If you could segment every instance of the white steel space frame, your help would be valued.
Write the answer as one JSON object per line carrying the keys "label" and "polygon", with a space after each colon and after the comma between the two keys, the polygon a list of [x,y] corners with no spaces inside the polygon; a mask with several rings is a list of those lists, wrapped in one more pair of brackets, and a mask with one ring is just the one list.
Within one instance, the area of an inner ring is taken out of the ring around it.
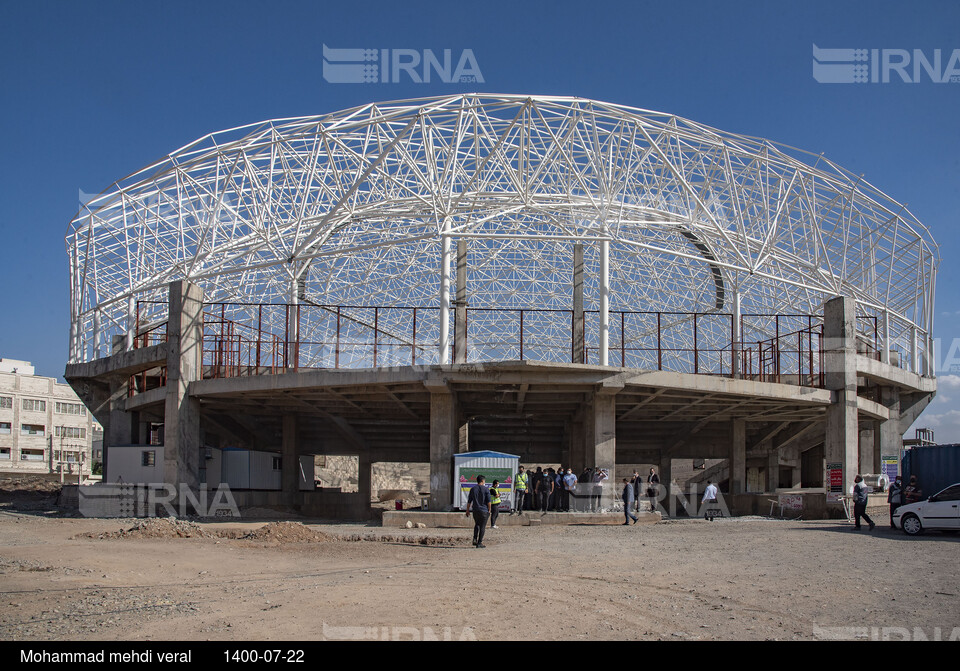
{"label": "white steel space frame", "polygon": [[116,183],[85,204],[69,224],[66,240],[71,282],[70,362],[102,357],[111,337],[124,334],[132,347],[136,301],[163,300],[168,282],[185,278],[203,287],[207,301],[440,307],[436,362],[449,363],[452,303],[455,287],[453,240],[470,239],[469,305],[494,308],[569,307],[571,290],[570,249],[575,241],[586,248],[586,306],[599,311],[599,363],[608,364],[609,310],[668,310],[707,313],[821,313],[823,301],[839,294],[855,297],[859,313],[876,319],[884,360],[894,347],[906,354],[906,367],[929,375],[938,248],[927,229],[902,205],[826,158],[769,141],[724,132],[676,116],[580,98],[482,94],[468,94],[369,104],[321,116],[272,120],[206,135]]}

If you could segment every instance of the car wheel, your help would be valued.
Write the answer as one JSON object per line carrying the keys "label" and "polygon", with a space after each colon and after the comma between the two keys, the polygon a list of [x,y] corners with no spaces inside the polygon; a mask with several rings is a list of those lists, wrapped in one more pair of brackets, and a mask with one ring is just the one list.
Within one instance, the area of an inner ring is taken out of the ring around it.
{"label": "car wheel", "polygon": [[912,536],[921,533],[923,529],[920,519],[915,514],[908,514],[902,518],[901,523],[902,528],[905,533]]}

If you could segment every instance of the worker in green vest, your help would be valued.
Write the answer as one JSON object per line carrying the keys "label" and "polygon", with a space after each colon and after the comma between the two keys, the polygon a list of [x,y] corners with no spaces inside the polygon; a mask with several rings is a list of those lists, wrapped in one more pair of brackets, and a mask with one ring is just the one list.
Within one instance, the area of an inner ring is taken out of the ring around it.
{"label": "worker in green vest", "polygon": [[529,491],[529,477],[522,465],[519,465],[515,483],[515,511],[518,515],[523,512],[525,499]]}
{"label": "worker in green vest", "polygon": [[499,514],[499,507],[501,503],[501,498],[499,490],[499,480],[493,480],[490,490],[491,500],[491,528],[496,529],[500,528],[495,524]]}

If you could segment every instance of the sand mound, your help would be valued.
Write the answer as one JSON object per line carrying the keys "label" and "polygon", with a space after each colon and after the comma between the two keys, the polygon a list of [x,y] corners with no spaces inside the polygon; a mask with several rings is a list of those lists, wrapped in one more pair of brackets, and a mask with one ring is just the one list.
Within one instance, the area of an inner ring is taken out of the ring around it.
{"label": "sand mound", "polygon": [[331,537],[323,533],[313,530],[299,522],[274,522],[265,525],[239,538],[243,540],[277,543],[324,542],[330,541]]}
{"label": "sand mound", "polygon": [[137,522],[132,527],[114,532],[96,532],[81,534],[76,537],[101,539],[122,538],[149,538],[153,539],[174,538],[201,538],[210,536],[198,524],[191,522],[170,518],[151,518]]}

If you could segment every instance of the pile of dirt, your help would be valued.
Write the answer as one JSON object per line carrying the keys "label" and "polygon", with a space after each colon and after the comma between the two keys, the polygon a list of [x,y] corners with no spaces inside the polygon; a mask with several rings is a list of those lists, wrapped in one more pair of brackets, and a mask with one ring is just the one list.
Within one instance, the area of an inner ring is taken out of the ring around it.
{"label": "pile of dirt", "polygon": [[35,475],[5,475],[0,478],[0,501],[5,502],[53,500],[60,494],[61,484],[58,480],[47,477]]}
{"label": "pile of dirt", "polygon": [[310,542],[327,542],[333,539],[326,534],[313,530],[299,522],[271,522],[239,538],[245,540],[278,544]]}
{"label": "pile of dirt", "polygon": [[105,539],[124,538],[140,538],[155,539],[178,538],[205,538],[210,536],[201,526],[195,523],[173,518],[152,518],[138,521],[132,527],[114,532],[93,532],[76,536],[83,538]]}

